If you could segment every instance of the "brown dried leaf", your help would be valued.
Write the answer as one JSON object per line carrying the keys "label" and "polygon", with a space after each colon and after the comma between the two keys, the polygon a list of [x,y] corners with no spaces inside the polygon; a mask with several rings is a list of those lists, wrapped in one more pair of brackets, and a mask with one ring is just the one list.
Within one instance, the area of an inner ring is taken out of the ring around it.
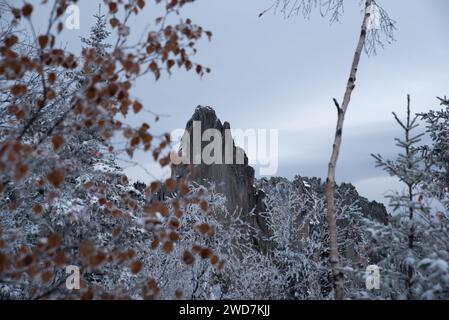
{"label": "brown dried leaf", "polygon": [[93,256],[91,256],[90,263],[91,266],[93,267],[97,267],[106,260],[106,256],[107,257],[105,253],[101,251],[99,251]]}
{"label": "brown dried leaf", "polygon": [[118,19],[114,17],[115,18],[111,18],[110,21],[109,21],[113,29],[114,28],[117,26],[118,26],[119,22],[119,21]]}
{"label": "brown dried leaf", "polygon": [[[26,93],[27,91],[27,86],[25,85],[16,84],[11,87],[10,91],[13,96],[20,96]],[[10,109],[9,112],[17,114],[17,112],[14,112],[13,109]]]}
{"label": "brown dried leaf", "polygon": [[212,266],[213,265],[214,265],[218,263],[219,259],[217,255],[212,255],[210,258]]}
{"label": "brown dried leaf", "polygon": [[56,80],[57,76],[56,73],[52,72],[48,74],[48,81],[50,84],[54,84]]}
{"label": "brown dried leaf", "polygon": [[130,268],[131,268],[131,272],[135,274],[139,273],[141,270],[143,266],[143,263],[139,261],[134,261],[133,263],[132,261]]}
{"label": "brown dried leaf", "polygon": [[158,191],[161,186],[161,183],[157,181],[155,181],[150,184],[150,189],[151,193],[154,193]]}
{"label": "brown dried leaf", "polygon": [[42,213],[43,209],[42,205],[40,204],[36,204],[33,208],[33,213],[37,215]]}
{"label": "brown dried leaf", "polygon": [[64,143],[64,137],[60,135],[56,135],[52,137],[52,143],[55,150],[58,150]]}
{"label": "brown dried leaf", "polygon": [[177,233],[173,231],[171,233],[170,231],[169,238],[172,242],[175,242],[179,240],[179,236],[178,233]]}
{"label": "brown dried leaf", "polygon": [[25,3],[25,4],[22,8],[22,12],[23,16],[28,17],[30,16],[33,10],[33,6],[31,4],[27,3]]}
{"label": "brown dried leaf", "polygon": [[47,175],[47,179],[54,187],[59,188],[62,183],[64,180],[64,173],[62,170],[56,169]]}
{"label": "brown dried leaf", "polygon": [[200,233],[204,234],[208,233],[209,229],[210,231],[210,226],[208,224],[204,223],[199,225],[198,224],[197,229],[198,229]]}
{"label": "brown dried leaf", "polygon": [[189,265],[193,264],[195,259],[193,255],[192,255],[190,251],[186,250],[185,250],[183,254],[183,258],[184,264],[185,262],[188,266]]}
{"label": "brown dried leaf", "polygon": [[21,179],[25,176],[28,171],[28,166],[26,164],[22,163],[18,165],[17,164],[16,173],[16,180],[20,180]]}
{"label": "brown dried leaf", "polygon": [[205,259],[209,258],[212,254],[212,250],[208,248],[203,248],[200,253],[200,255],[202,259]]}
{"label": "brown dried leaf", "polygon": [[173,250],[173,243],[168,241],[163,244],[163,248],[164,252],[168,254],[172,252]]}
{"label": "brown dried leaf", "polygon": [[55,258],[55,263],[57,267],[58,267],[62,266],[65,262],[65,253],[61,251],[59,252],[58,252]]}
{"label": "brown dried leaf", "polygon": [[166,180],[165,184],[168,192],[173,192],[176,188],[176,180],[172,178],[170,178]]}
{"label": "brown dried leaf", "polygon": [[88,241],[83,241],[80,246],[79,251],[81,257],[85,258],[90,256],[94,251],[94,246]]}
{"label": "brown dried leaf", "polygon": [[40,48],[43,49],[45,48],[48,42],[48,36],[44,35],[42,35],[38,37],[38,40]]}
{"label": "brown dried leaf", "polygon": [[161,215],[165,217],[169,215],[169,208],[166,206],[161,206],[160,211]]}
{"label": "brown dried leaf", "polygon": [[208,211],[209,205],[207,201],[201,201],[200,204],[201,209],[206,212]]}
{"label": "brown dried leaf", "polygon": [[10,35],[12,36],[7,37],[4,41],[5,46],[8,48],[12,47],[13,45],[17,43],[18,39],[18,37],[14,35]]}
{"label": "brown dried leaf", "polygon": [[62,239],[60,235],[56,233],[54,233],[50,235],[47,240],[47,250],[53,249],[59,246],[61,242]]}
{"label": "brown dried leaf", "polygon": [[159,245],[159,241],[158,239],[154,239],[151,243],[151,249],[155,250],[158,246]]}
{"label": "brown dried leaf", "polygon": [[32,255],[30,254],[26,256],[22,259],[21,264],[26,267],[32,264],[34,259]]}
{"label": "brown dried leaf", "polygon": [[136,100],[133,104],[133,109],[134,113],[136,113],[137,114],[143,107],[141,103],[137,101]]}
{"label": "brown dried leaf", "polygon": [[49,271],[45,271],[42,275],[41,277],[44,284],[48,284],[52,279],[53,277],[53,273]]}
{"label": "brown dried leaf", "polygon": [[114,228],[113,233],[112,233],[114,238],[117,238],[121,233],[121,228],[122,227],[118,226]]}
{"label": "brown dried leaf", "polygon": [[143,0],[137,0],[137,3],[140,9],[143,9],[145,5],[145,1]]}
{"label": "brown dried leaf", "polygon": [[179,189],[182,195],[184,196],[188,195],[188,194],[190,190],[187,184],[183,182],[180,186]]}
{"label": "brown dried leaf", "polygon": [[150,279],[147,284],[148,288],[152,290],[158,289],[157,288],[157,283],[154,279]]}

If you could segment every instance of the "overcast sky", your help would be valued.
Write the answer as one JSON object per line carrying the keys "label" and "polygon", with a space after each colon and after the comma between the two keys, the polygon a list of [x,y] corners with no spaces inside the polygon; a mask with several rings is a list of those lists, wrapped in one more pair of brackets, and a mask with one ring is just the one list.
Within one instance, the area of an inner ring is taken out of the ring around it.
{"label": "overcast sky", "polygon": [[[177,72],[170,78],[165,75],[157,84],[152,77],[143,78],[138,84],[134,93],[151,111],[171,115],[162,119],[156,130],[169,131],[175,128],[183,128],[197,105],[213,106],[222,121],[229,121],[232,128],[279,128],[280,138],[279,175],[291,178],[297,175],[325,177],[333,137],[336,118],[333,96],[341,101],[362,18],[359,0],[346,0],[345,13],[341,22],[330,25],[328,20],[314,13],[308,21],[299,16],[284,20],[282,15],[269,13],[258,19],[258,14],[270,5],[270,0],[198,0],[186,7],[183,14],[214,33],[212,42],[202,41],[195,60],[212,68],[212,73],[199,80],[193,73]],[[404,113],[407,92],[411,94],[413,110],[417,112],[439,107],[435,97],[449,94],[449,18],[449,0],[378,0],[397,23],[396,41],[373,57],[362,56],[357,84],[347,115],[340,160],[337,171],[337,182],[351,182],[357,186],[361,194],[371,199],[381,201],[388,190],[396,188],[397,184],[375,167],[370,153],[380,153],[386,156],[393,156],[395,152],[393,137],[399,133],[390,112]],[[81,30],[64,31],[64,40],[70,50],[79,51],[79,37],[87,34],[93,21],[91,15],[98,10],[98,1],[80,0]],[[131,33],[139,36],[151,19],[151,13],[137,17],[132,26]],[[139,167],[131,167],[126,172],[134,179],[149,180],[148,176]],[[160,176],[151,162],[150,155],[141,155],[137,158],[141,164]],[[34,18],[37,25],[46,21],[43,17],[44,10],[38,10]],[[137,123],[143,120],[141,116],[127,120]]]}

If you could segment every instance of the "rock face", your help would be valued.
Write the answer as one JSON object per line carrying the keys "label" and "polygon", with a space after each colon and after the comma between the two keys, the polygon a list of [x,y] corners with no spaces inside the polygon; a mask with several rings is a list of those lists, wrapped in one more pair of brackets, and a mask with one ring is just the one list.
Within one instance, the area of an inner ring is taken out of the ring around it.
{"label": "rock face", "polygon": [[[191,119],[187,122],[186,131],[190,137],[190,163],[196,155],[193,149],[193,125],[195,120],[201,122],[201,134],[210,129],[216,129],[222,136],[222,158],[220,163],[205,164],[202,158],[200,164],[194,164],[190,165],[182,164],[175,167],[174,174],[176,178],[183,177],[189,175],[192,180],[202,184],[214,183],[217,191],[225,195],[228,201],[228,209],[232,211],[239,209],[244,213],[248,213],[255,207],[256,201],[256,191],[253,186],[254,180],[254,169],[248,165],[248,161],[246,155],[244,155],[244,164],[225,164],[225,142],[227,133],[226,130],[231,128],[228,122],[221,123],[213,109],[209,107],[198,106],[195,111]],[[238,149],[235,146],[231,136],[229,142],[233,151],[234,159]],[[203,141],[201,144],[201,153],[210,141]]]}
{"label": "rock face", "polygon": [[[261,232],[266,231],[263,219],[259,214],[264,211],[263,200],[263,193],[254,187],[255,172],[253,168],[249,166],[247,157],[243,150],[235,145],[229,130],[231,125],[227,122],[222,123],[212,108],[205,106],[198,106],[190,120],[187,123],[185,128],[190,138],[190,149],[186,153],[189,159],[190,164],[181,164],[174,166],[172,174],[176,179],[188,176],[191,180],[203,185],[214,184],[216,191],[226,196],[227,200],[227,207],[229,211],[239,215],[242,219]],[[206,164],[201,157],[200,163],[194,164],[194,159],[199,156],[206,146],[212,142],[215,136],[208,141],[202,141],[200,150],[194,150],[194,128],[203,134],[207,129],[215,129],[221,135],[221,161],[216,161],[219,163]],[[232,150],[232,163],[226,165],[226,160],[225,155],[227,150]],[[262,247],[262,235],[253,239],[256,244]],[[239,162],[238,155],[242,155],[242,161]],[[200,131],[198,128],[198,121],[201,125]]]}
{"label": "rock face", "polygon": [[[229,130],[231,125],[227,122],[221,123],[212,107],[197,106],[193,115],[186,125],[186,132],[190,138],[184,146],[186,154],[190,164],[181,164],[173,166],[172,176],[177,179],[185,177],[202,185],[214,184],[216,191],[226,196],[228,210],[235,213],[244,221],[250,224],[257,232],[252,239],[255,245],[264,252],[269,252],[270,244],[264,239],[269,235],[264,213],[266,209],[263,200],[265,196],[264,192],[255,186],[255,173],[253,168],[248,165],[248,160],[243,150],[235,145]],[[388,220],[388,215],[383,205],[375,202],[371,202],[360,196],[354,186],[343,183],[335,190],[346,191],[348,203],[357,200],[365,217],[377,220],[386,224]],[[207,129],[215,129],[220,137],[221,154],[218,163],[205,163],[201,156],[203,151],[216,137],[202,141],[201,137]],[[297,176],[291,183],[297,186],[299,192],[305,192],[306,185],[324,196],[325,192],[325,184],[318,178],[309,178]],[[232,163],[226,165],[225,150],[232,150]],[[272,177],[266,184],[276,184],[277,179],[283,178]],[[238,151],[243,156],[241,163],[237,162]],[[194,138],[200,148],[194,149]],[[258,183],[263,187],[264,178]],[[195,129],[200,136],[195,137]],[[194,165],[194,160],[197,156],[198,161]]]}

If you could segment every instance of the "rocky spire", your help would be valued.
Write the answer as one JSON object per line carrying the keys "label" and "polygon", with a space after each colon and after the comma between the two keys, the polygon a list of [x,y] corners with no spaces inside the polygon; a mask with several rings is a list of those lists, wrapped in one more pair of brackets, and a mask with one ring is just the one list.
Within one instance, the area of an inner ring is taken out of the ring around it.
{"label": "rocky spire", "polygon": [[[201,125],[201,136],[207,129],[214,129],[218,131],[222,138],[222,154],[221,163],[205,164],[202,158],[200,164],[194,164],[190,165],[182,164],[174,167],[174,174],[176,178],[183,177],[189,175],[190,179],[204,185],[211,183],[215,184],[217,191],[225,195],[228,201],[228,208],[232,211],[238,209],[245,213],[249,213],[255,206],[254,170],[248,163],[247,158],[243,151],[244,159],[244,164],[238,164],[234,161],[230,164],[225,164],[225,154],[226,144],[230,144],[234,160],[238,152],[243,152],[236,147],[228,129],[230,129],[230,124],[227,122],[222,123],[212,108],[208,107],[198,106],[186,125],[186,132],[190,137],[190,151],[189,158],[192,164],[195,156],[196,156],[193,144],[194,134],[194,121],[198,121]],[[214,138],[209,141],[202,141],[200,153]]]}
{"label": "rocky spire", "polygon": [[[220,134],[222,138],[222,163],[204,164],[203,158],[199,164],[181,164],[173,167],[173,176],[178,179],[182,177],[189,176],[190,180],[206,186],[210,184],[214,184],[217,191],[227,197],[227,207],[230,212],[234,212],[251,225],[261,234],[253,240],[262,247],[262,235],[266,230],[263,218],[258,214],[264,211],[263,202],[263,192],[254,188],[255,171],[248,163],[248,159],[242,148],[236,147],[229,130],[231,125],[227,122],[222,123],[216,114],[213,108],[206,106],[198,106],[186,125],[186,132],[191,137],[190,142],[190,148],[188,156],[192,163],[195,156],[193,145],[194,127],[194,121],[200,122],[201,126],[201,136],[207,129],[216,129]],[[225,154],[226,148],[232,151],[233,159],[232,164],[226,164]],[[211,141],[202,141],[200,153]],[[236,158],[240,151],[243,155],[243,161],[238,162]]]}

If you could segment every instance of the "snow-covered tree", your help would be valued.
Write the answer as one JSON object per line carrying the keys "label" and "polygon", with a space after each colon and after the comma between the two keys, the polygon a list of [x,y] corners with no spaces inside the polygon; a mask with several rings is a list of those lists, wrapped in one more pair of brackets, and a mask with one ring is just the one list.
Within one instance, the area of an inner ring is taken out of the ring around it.
{"label": "snow-covered tree", "polygon": [[[145,267],[148,273],[158,280],[161,290],[160,298],[171,299],[175,297],[181,297],[185,299],[254,299],[277,298],[280,293],[280,281],[273,278],[277,270],[269,257],[265,256],[249,244],[254,231],[249,224],[240,219],[238,212],[228,212],[226,205],[226,198],[215,192],[213,185],[207,190],[203,187],[195,185],[190,189],[193,196],[200,194],[200,200],[187,205],[182,209],[184,213],[179,219],[179,224],[173,225],[173,219],[162,217],[161,223],[169,229],[175,230],[178,243],[173,248],[157,240],[152,241],[152,249],[145,249],[149,246],[142,241]],[[176,206],[170,205],[170,214],[176,214]],[[169,197],[168,202],[177,201]],[[205,200],[208,204],[207,208],[203,205]],[[168,256],[166,251],[171,251]]]}
{"label": "snow-covered tree", "polygon": [[422,147],[426,157],[427,169],[425,173],[425,178],[426,182],[424,186],[432,197],[440,200],[447,210],[449,210],[449,100],[446,98],[437,98],[440,100],[442,108],[439,110],[431,110],[428,112],[420,114],[421,119],[426,123],[426,130],[432,143],[430,145]]}
{"label": "snow-covered tree", "polygon": [[394,114],[396,120],[404,132],[404,139],[396,139],[398,147],[404,151],[394,160],[385,160],[381,155],[374,155],[378,166],[382,167],[386,172],[400,180],[405,186],[404,190],[393,193],[389,197],[394,213],[389,225],[383,225],[367,220],[368,229],[372,237],[372,243],[369,253],[377,258],[382,277],[380,291],[374,292],[371,297],[378,297],[394,299],[446,299],[448,295],[448,283],[449,277],[448,258],[449,236],[447,219],[433,215],[429,202],[429,194],[424,190],[429,190],[429,183],[434,183],[426,179],[426,173],[428,169],[428,162],[420,142],[424,133],[413,135],[417,126],[418,115],[412,116],[410,106],[410,97],[407,96],[407,116],[406,121],[402,121]]}
{"label": "snow-covered tree", "polygon": [[91,28],[89,37],[87,38],[82,37],[81,39],[82,43],[86,44],[87,48],[91,48],[95,49],[98,55],[103,56],[105,55],[107,50],[108,50],[113,46],[106,42],[111,33],[107,28],[107,23],[106,16],[101,13],[101,6],[100,4],[98,13],[94,15],[95,21],[95,25]]}
{"label": "snow-covered tree", "polygon": [[[88,38],[82,40],[85,46],[80,57],[58,46],[58,36],[65,26],[62,21],[65,10],[74,1],[54,1],[43,33],[37,34],[31,19],[34,9],[33,4],[25,3],[19,9],[7,4],[2,12],[0,67],[1,100],[0,165],[1,216],[0,221],[0,292],[3,297],[32,298],[61,298],[70,295],[86,298],[129,295],[129,283],[125,285],[119,278],[124,274],[115,270],[130,270],[133,275],[140,272],[133,241],[140,229],[138,222],[147,212],[150,205],[155,205],[154,195],[162,184],[169,184],[178,192],[180,200],[189,188],[185,181],[153,182],[147,187],[137,189],[130,185],[127,178],[116,165],[115,156],[122,151],[132,158],[134,151],[139,148],[152,153],[154,160],[165,166],[168,162],[162,151],[170,143],[168,135],[154,136],[149,131],[150,125],[145,122],[136,127],[127,124],[118,119],[117,115],[126,116],[128,112],[139,113],[144,107],[131,93],[136,80],[150,73],[158,80],[164,71],[179,66],[202,75],[209,70],[190,60],[195,51],[195,43],[203,36],[211,37],[210,33],[188,19],[181,19],[180,12],[186,2],[173,3],[164,8],[164,27],[160,27],[160,18],[156,18],[157,27],[136,43],[131,43],[129,37],[131,16],[144,11],[145,1],[108,3],[106,15],[97,14],[97,22]],[[70,264],[80,266],[83,278],[82,289],[78,292],[71,292],[65,289],[64,267]],[[124,150],[115,150],[110,143],[115,133],[122,133],[126,143]],[[115,46],[107,44],[106,16],[117,40]],[[144,226],[148,237],[159,237],[163,230],[155,233],[151,222]],[[13,21],[3,29],[4,15]],[[31,33],[19,31],[29,26]],[[163,204],[158,210],[166,212]]]}
{"label": "snow-covered tree", "polygon": [[[278,276],[283,284],[283,298],[294,299],[332,299],[333,290],[329,264],[327,259],[329,254],[328,227],[326,217],[325,185],[316,179],[311,179],[296,177],[293,182],[280,178],[273,178],[269,180],[260,182],[260,186],[266,194],[267,218],[271,236],[270,240],[273,259],[278,269]],[[363,219],[357,199],[350,200],[348,193],[349,189],[336,186],[336,200],[338,233],[337,237],[342,261],[342,271],[349,274],[346,279],[348,292],[359,284],[350,282],[354,280],[352,274],[359,264],[364,264],[366,240],[362,227]]]}

